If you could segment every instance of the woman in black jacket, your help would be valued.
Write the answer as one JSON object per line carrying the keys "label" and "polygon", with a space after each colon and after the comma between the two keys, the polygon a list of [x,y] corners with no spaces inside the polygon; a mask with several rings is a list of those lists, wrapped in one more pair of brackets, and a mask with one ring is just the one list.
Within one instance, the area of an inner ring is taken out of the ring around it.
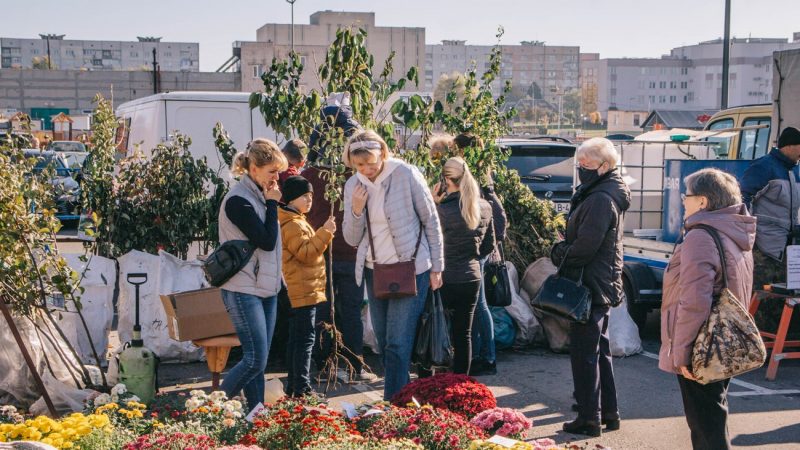
{"label": "woman in black jacket", "polygon": [[463,159],[456,157],[448,160],[443,167],[443,186],[439,182],[434,188],[437,207],[444,238],[444,260],[443,285],[441,291],[442,299],[446,308],[453,311],[452,318],[453,346],[455,351],[453,369],[455,373],[465,374],[469,372],[471,359],[471,329],[481,281],[480,260],[490,254],[494,249],[494,233],[492,225],[492,210],[490,205],[480,198],[479,187]]}
{"label": "woman in black jacket", "polygon": [[604,138],[593,138],[584,142],[577,150],[575,156],[580,182],[572,199],[565,240],[554,245],[551,251],[551,260],[558,267],[562,267],[562,274],[574,280],[582,279],[583,283],[591,292],[592,304],[590,320],[585,324],[572,323],[570,330],[570,354],[578,416],[575,421],[563,424],[564,431],[592,436],[601,436],[601,423],[606,425],[606,431],[619,429],[619,416],[608,335],[609,308],[618,304],[622,293],[622,253],[623,213],[630,207],[630,191],[616,168],[619,156],[612,142]]}

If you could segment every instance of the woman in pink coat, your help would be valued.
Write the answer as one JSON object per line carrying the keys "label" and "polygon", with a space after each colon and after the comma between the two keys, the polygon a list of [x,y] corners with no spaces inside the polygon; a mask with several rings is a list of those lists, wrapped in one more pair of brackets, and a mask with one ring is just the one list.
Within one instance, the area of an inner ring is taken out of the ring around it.
{"label": "woman in pink coat", "polygon": [[703,324],[709,316],[714,297],[722,290],[722,279],[720,254],[709,232],[696,226],[702,224],[714,227],[721,240],[728,272],[728,289],[748,308],[753,276],[752,250],[755,242],[756,219],[748,214],[746,207],[742,203],[741,193],[736,178],[717,169],[704,169],[685,177],[686,192],[682,195],[685,212],[685,234],[682,243],[677,246],[664,275],[664,292],[661,309],[661,347],[659,355],[659,369],[677,374],[694,449],[729,449],[730,443],[727,427],[727,391],[730,379],[702,385],[696,382],[691,370],[691,355],[693,344]]}

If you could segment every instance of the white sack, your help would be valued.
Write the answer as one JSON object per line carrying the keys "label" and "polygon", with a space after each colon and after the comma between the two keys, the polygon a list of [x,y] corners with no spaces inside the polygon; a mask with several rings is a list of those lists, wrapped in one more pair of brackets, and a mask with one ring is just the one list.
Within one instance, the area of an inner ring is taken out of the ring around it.
{"label": "white sack", "polygon": [[[79,363],[55,329],[51,333],[45,325],[45,319],[39,318],[38,322],[43,330],[38,332],[31,321],[25,318],[15,317],[14,321],[25,345],[40,375],[49,374],[50,370],[47,365],[46,358],[48,359],[55,375],[55,379],[61,382],[77,388],[82,388],[82,380]],[[32,404],[41,396],[40,392],[8,325],[4,318],[0,315],[0,405],[10,404],[27,409]],[[58,355],[59,351],[65,355],[66,363]],[[78,384],[74,383],[77,378]]]}
{"label": "white sack", "polygon": [[[45,373],[42,378],[45,386],[55,409],[58,415],[62,416],[70,413],[83,411],[84,407],[84,401],[96,391],[88,389],[77,389],[72,385],[63,383],[56,379],[48,373]],[[34,416],[45,415],[50,416],[49,410],[44,400],[44,397],[40,397],[34,404],[30,406],[29,410]]]}
{"label": "white sack", "polygon": [[170,338],[167,327],[167,318],[163,308],[159,294],[165,294],[208,287],[203,276],[199,261],[183,261],[165,252],[159,252],[159,256],[133,250],[118,259],[120,274],[119,316],[118,323],[119,340],[122,345],[132,339],[132,330],[135,320],[135,286],[127,282],[127,273],[147,273],[148,279],[146,283],[140,286],[140,321],[144,345],[155,353],[163,361],[177,361],[181,362],[200,361],[203,356],[203,350],[189,342],[178,342]]}
{"label": "white sack", "polygon": [[627,299],[624,299],[620,305],[611,309],[608,329],[610,342],[610,349],[612,356],[621,357],[637,354],[643,352],[642,342],[640,337],[638,328],[628,312],[626,303]]}
{"label": "white sack", "polygon": [[[90,256],[87,262],[80,261],[78,254],[65,254],[64,258],[72,269],[82,276],[80,286],[84,288],[84,293],[80,294],[81,310],[90,334],[101,365],[105,365],[108,342],[108,334],[111,328],[113,317],[113,297],[117,273],[116,266],[113,260],[99,256]],[[98,364],[94,357],[90,343],[83,325],[73,303],[65,302],[65,310],[57,318],[60,326],[84,363],[89,364]]]}
{"label": "white sack", "polygon": [[363,343],[371,349],[373,353],[377,354],[381,353],[379,345],[374,330],[371,319],[369,304],[368,304],[363,308],[361,310],[361,318],[363,326]]}
{"label": "white sack", "polygon": [[525,346],[533,344],[542,330],[540,325],[537,320],[529,303],[520,296],[518,273],[514,265],[510,261],[506,261],[506,265],[512,286],[512,304],[505,307],[508,312],[517,325],[517,331],[514,346]]}

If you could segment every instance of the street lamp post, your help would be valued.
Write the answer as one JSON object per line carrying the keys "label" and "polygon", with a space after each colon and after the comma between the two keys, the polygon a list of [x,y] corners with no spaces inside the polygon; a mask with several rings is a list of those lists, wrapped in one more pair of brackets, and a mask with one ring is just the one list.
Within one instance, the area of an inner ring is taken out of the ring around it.
{"label": "street lamp post", "polygon": [[730,51],[730,26],[731,4],[730,0],[725,0],[724,34],[723,45],[722,77],[721,98],[721,109],[726,109],[728,105],[729,77]]}
{"label": "street lamp post", "polygon": [[286,0],[291,6],[291,52],[294,53],[294,4],[297,0]]}

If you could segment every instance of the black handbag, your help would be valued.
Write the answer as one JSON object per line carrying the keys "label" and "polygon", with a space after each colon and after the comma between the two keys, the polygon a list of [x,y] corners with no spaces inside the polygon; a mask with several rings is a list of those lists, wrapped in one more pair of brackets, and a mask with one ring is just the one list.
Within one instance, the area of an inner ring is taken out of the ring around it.
{"label": "black handbag", "polygon": [[505,258],[502,243],[498,243],[498,249],[500,256],[500,261],[487,261],[484,266],[483,285],[485,295],[488,306],[504,307],[512,304],[512,289],[507,267],[505,263]]}
{"label": "black handbag", "polygon": [[447,368],[452,364],[454,357],[454,350],[451,343],[449,318],[444,308],[439,290],[429,289],[424,310],[418,322],[417,331],[412,356],[412,361],[425,369],[430,370],[434,368]]}
{"label": "black handbag", "polygon": [[532,302],[532,306],[537,310],[581,324],[588,323],[591,313],[591,291],[582,284],[583,268],[581,270],[579,279],[575,281],[565,277],[560,274],[562,267],[566,259],[569,248],[564,256],[556,274],[550,275],[545,281],[540,290]]}
{"label": "black handbag", "polygon": [[202,268],[206,278],[210,285],[216,287],[220,287],[241,270],[249,261],[253,254],[256,247],[246,240],[233,240],[222,243],[211,255],[209,255],[203,263]]}

